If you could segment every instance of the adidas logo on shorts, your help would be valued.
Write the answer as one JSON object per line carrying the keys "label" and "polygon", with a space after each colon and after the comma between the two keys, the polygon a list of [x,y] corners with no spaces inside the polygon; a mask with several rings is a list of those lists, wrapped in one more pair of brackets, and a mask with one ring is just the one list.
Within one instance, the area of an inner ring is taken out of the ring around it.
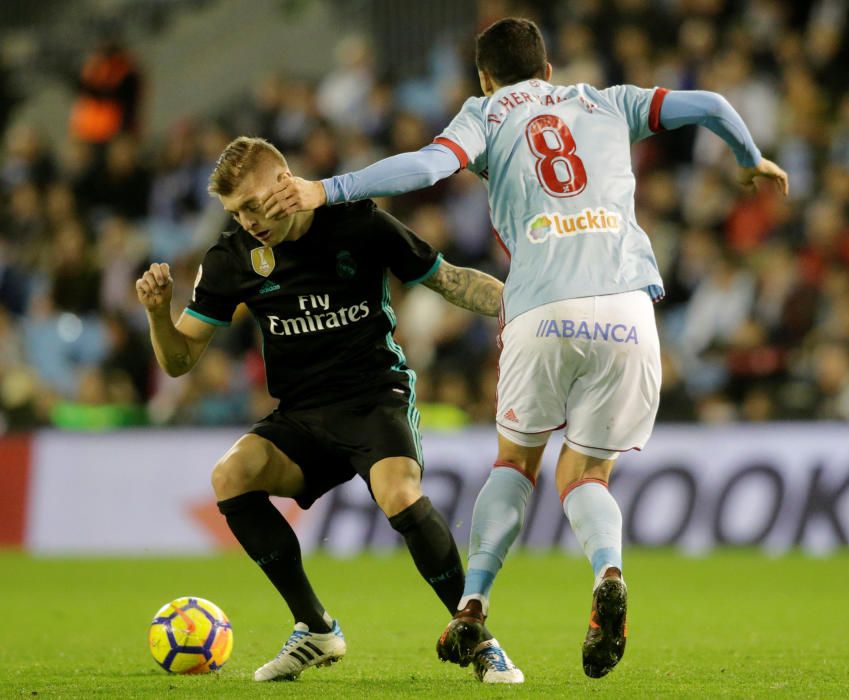
{"label": "adidas logo on shorts", "polygon": [[504,419],[507,420],[518,423],[519,421],[513,409],[511,407],[504,415]]}

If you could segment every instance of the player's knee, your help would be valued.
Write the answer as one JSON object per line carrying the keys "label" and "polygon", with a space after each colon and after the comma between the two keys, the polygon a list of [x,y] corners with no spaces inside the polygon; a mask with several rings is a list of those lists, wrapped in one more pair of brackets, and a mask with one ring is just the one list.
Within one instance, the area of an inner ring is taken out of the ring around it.
{"label": "player's knee", "polygon": [[517,467],[526,474],[531,475],[535,477],[539,471],[541,463],[541,459],[545,444],[534,446],[522,446],[503,438],[503,436],[499,436],[498,456],[496,461],[502,463],[508,463]]}
{"label": "player's knee", "polygon": [[420,481],[409,478],[402,478],[394,479],[390,478],[381,480],[379,484],[371,484],[376,503],[388,518],[401,512],[419,500],[422,496]]}
{"label": "player's knee", "polygon": [[216,497],[220,500],[233,497],[260,488],[263,475],[269,460],[267,453],[260,445],[252,445],[249,441],[241,442],[221,458],[213,469],[211,477],[212,484]]}
{"label": "player's knee", "polygon": [[388,518],[399,513],[420,499],[422,495],[421,486],[421,469],[417,463],[410,459],[391,458],[377,463],[372,467],[369,479],[371,488],[375,501]]}

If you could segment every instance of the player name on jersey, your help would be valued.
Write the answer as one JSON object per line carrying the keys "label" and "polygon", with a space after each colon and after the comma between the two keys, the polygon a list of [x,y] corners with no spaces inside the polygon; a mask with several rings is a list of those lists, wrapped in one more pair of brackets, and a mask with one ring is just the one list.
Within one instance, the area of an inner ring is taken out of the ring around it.
{"label": "player name on jersey", "polygon": [[530,94],[527,92],[512,92],[505,95],[498,100],[498,104],[504,108],[500,114],[488,114],[488,122],[500,123],[510,110],[519,105],[530,102],[535,102],[544,106],[551,105],[564,101],[565,97],[561,95],[546,95]]}

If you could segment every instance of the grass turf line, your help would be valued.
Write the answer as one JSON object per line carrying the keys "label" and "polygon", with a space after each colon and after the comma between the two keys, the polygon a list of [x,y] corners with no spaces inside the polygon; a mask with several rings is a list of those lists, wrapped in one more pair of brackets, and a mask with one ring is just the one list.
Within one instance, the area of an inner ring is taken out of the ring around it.
{"label": "grass turf line", "polygon": [[[323,602],[341,623],[350,647],[344,660],[331,668],[309,669],[296,683],[254,683],[252,670],[274,656],[291,630],[292,619],[256,566],[239,554],[202,558],[128,559],[41,559],[0,551],[0,599],[4,615],[0,633],[0,697],[56,698],[239,698],[243,697],[356,698],[575,697],[766,697],[775,698],[846,697],[849,680],[849,646],[845,586],[849,552],[822,559],[795,554],[774,559],[751,551],[728,551],[697,560],[671,552],[629,549],[625,561],[630,600],[628,651],[619,667],[603,680],[586,679],[581,671],[580,650],[589,611],[591,575],[585,560],[556,553],[511,555],[495,586],[489,626],[527,677],[524,687],[481,686],[468,670],[437,661],[434,642],[450,617],[419,578],[405,552],[340,559],[319,555],[307,558],[307,569]],[[198,677],[168,676],[155,665],[146,648],[147,624],[159,607],[173,598],[189,594],[205,597],[222,606],[234,625],[234,655],[220,673]]]}

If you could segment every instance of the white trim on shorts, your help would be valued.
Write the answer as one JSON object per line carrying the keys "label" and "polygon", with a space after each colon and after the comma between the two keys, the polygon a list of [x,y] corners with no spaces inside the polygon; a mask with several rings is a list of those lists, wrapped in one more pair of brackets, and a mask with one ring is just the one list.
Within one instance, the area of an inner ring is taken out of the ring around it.
{"label": "white trim on shorts", "polygon": [[[550,430],[533,433],[524,433],[510,428],[499,423],[496,423],[497,432],[510,441],[520,446],[529,448],[542,446],[546,443],[553,432],[564,426],[559,426]],[[640,450],[639,446],[624,450],[606,449],[582,445],[574,442],[564,435],[563,440],[568,448],[583,455],[605,460],[616,460],[622,452],[633,450]]]}

